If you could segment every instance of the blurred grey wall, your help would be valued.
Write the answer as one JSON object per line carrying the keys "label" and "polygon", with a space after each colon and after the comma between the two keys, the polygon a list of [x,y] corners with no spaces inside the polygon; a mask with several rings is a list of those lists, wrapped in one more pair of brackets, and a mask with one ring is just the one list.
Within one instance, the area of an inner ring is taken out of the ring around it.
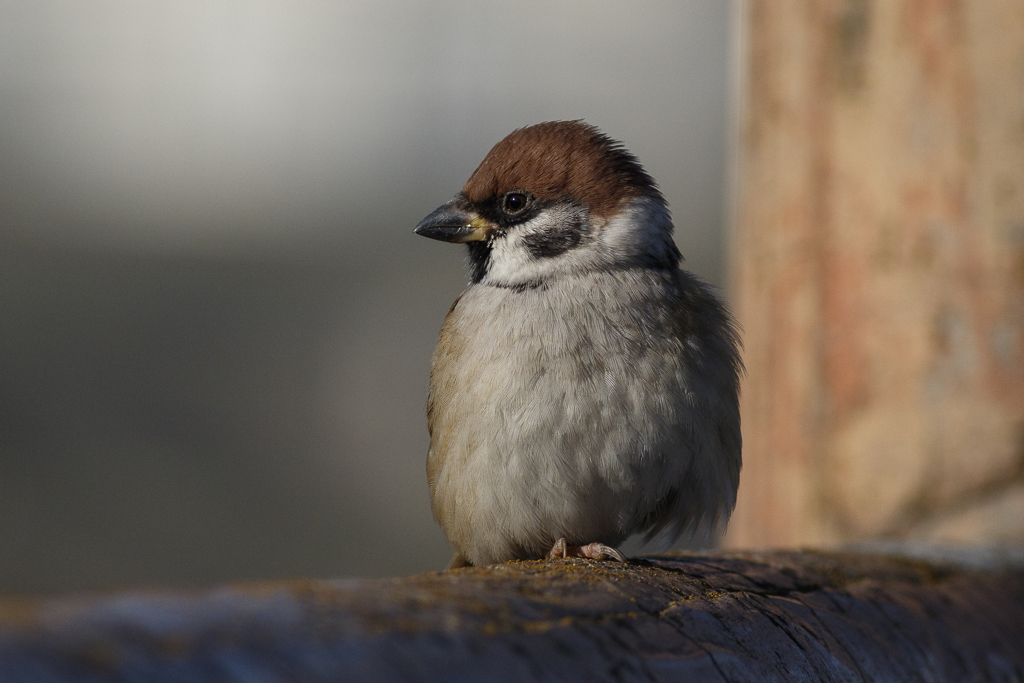
{"label": "blurred grey wall", "polygon": [[424,470],[427,439],[423,407],[429,359],[443,316],[467,280],[462,249],[412,236],[417,220],[455,193],[493,144],[516,127],[546,120],[584,118],[627,145],[660,183],[676,218],[677,240],[691,270],[718,284],[722,278],[729,3],[719,0],[669,2],[273,1],[2,0],[0,4],[0,593],[149,585],[193,585],[234,579],[353,575],[398,575],[443,567],[451,553],[430,515]]}

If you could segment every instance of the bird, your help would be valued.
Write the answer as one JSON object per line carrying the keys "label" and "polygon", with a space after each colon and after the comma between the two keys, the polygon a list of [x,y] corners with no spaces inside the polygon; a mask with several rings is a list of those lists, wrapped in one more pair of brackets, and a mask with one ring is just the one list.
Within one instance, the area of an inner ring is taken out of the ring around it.
{"label": "bird", "polygon": [[741,464],[739,387],[742,370],[738,325],[711,286],[679,267],[682,258],[673,238],[673,222],[661,190],[632,153],[592,125],[580,120],[547,122],[516,129],[492,148],[455,197],[426,216],[414,229],[415,234],[468,247],[470,284],[448,309],[431,362],[427,404],[429,442],[427,473],[433,514],[455,552],[449,568],[490,565],[518,559],[569,558],[627,561],[617,546],[633,534],[706,544],[720,534],[734,508]]}

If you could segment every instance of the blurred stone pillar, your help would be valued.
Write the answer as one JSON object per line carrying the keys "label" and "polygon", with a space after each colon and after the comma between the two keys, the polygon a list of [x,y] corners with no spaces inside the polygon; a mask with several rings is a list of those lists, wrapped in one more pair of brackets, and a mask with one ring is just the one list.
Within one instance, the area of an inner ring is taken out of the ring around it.
{"label": "blurred stone pillar", "polygon": [[1024,0],[804,0],[753,0],[739,5],[740,71],[735,223],[732,238],[733,301],[744,331],[748,375],[743,390],[744,464],[739,499],[727,543],[746,546],[811,544],[884,537],[938,540],[1024,541],[1024,8]]}

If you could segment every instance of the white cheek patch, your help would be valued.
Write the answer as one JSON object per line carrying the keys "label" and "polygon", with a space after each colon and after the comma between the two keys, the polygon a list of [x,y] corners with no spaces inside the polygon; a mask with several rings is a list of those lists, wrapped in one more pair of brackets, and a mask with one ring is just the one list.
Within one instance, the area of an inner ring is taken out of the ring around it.
{"label": "white cheek patch", "polygon": [[[571,270],[582,254],[575,253],[585,251],[589,230],[589,219],[585,209],[573,206],[556,206],[542,212],[531,220],[512,228],[493,242],[490,257],[490,265],[482,282],[509,286],[541,281],[555,274]],[[538,243],[564,242],[558,247],[552,248],[552,256],[539,255]],[[576,235],[567,235],[566,231],[576,231]]]}
{"label": "white cheek patch", "polygon": [[[593,222],[585,209],[573,206],[556,206],[543,212],[532,220],[512,228],[492,242],[488,269],[481,282],[501,286],[530,285],[564,273],[581,273],[600,268],[640,266],[674,267],[678,265],[679,255],[672,238],[673,228],[669,212],[663,202],[647,197],[641,197],[632,201],[607,222]],[[560,242],[569,238],[563,233],[570,230],[578,231],[569,244]]]}
{"label": "white cheek patch", "polygon": [[530,253],[522,243],[522,236],[513,231],[493,241],[490,257],[490,264],[483,281],[505,284],[517,284],[537,279],[536,266]]}

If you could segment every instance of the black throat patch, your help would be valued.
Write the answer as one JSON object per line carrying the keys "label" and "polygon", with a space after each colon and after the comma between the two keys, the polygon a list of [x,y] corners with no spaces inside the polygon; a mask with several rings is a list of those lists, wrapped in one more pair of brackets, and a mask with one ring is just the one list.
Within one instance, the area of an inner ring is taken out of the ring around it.
{"label": "black throat patch", "polygon": [[482,281],[489,267],[492,249],[489,240],[467,242],[471,274],[471,283],[476,284]]}

